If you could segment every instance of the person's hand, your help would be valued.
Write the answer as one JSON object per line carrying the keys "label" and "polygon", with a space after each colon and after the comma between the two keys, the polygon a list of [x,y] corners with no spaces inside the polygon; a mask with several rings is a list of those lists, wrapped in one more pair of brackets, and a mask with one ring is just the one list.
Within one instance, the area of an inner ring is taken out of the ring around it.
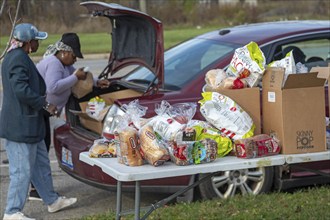
{"label": "person's hand", "polygon": [[105,79],[101,79],[97,81],[97,87],[104,88],[108,88],[110,84],[109,80]]}
{"label": "person's hand", "polygon": [[49,112],[50,115],[58,115],[59,113],[57,109],[56,105],[50,104],[52,103],[47,103],[47,105],[43,108],[48,112]]}
{"label": "person's hand", "polygon": [[86,74],[87,76],[86,72],[83,71],[83,68],[78,68],[80,69],[77,69],[74,73],[78,79],[79,80],[85,80],[86,78]]}

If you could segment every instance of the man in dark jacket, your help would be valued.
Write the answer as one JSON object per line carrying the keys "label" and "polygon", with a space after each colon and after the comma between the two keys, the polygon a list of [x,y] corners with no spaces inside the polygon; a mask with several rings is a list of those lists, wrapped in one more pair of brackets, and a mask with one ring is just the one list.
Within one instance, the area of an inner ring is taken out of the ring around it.
{"label": "man in dark jacket", "polygon": [[61,197],[54,190],[49,159],[44,140],[45,134],[45,126],[43,116],[44,109],[51,114],[56,114],[56,106],[46,102],[45,94],[46,90],[45,83],[28,54],[37,51],[39,44],[39,40],[47,39],[47,33],[38,31],[36,27],[31,24],[25,23],[16,26],[13,33],[13,38],[7,53],[3,60],[1,72],[2,76],[3,94],[3,99],[2,110],[0,114],[0,137],[6,140],[5,146],[9,162],[9,168],[10,182],[7,197],[7,203],[3,220],[14,219],[34,219],[26,217],[22,212],[28,193],[30,180],[36,188],[44,202],[48,207],[48,212],[56,212],[75,203],[78,199]]}

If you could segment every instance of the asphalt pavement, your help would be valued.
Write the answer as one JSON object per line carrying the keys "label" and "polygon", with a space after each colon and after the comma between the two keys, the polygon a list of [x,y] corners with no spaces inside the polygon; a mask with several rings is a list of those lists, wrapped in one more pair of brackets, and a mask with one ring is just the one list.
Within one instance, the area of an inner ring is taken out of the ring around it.
{"label": "asphalt pavement", "polygon": [[[51,164],[54,188],[58,193],[67,197],[75,197],[79,200],[73,206],[56,213],[48,213],[46,205],[40,201],[27,201],[24,208],[23,213],[30,217],[40,220],[54,220],[77,219],[88,216],[103,213],[105,213],[110,210],[115,211],[116,205],[116,192],[112,192],[96,188],[97,187],[90,186],[73,178],[61,170],[58,165],[55,156],[54,148],[52,146],[49,153]],[[7,159],[4,147],[4,141],[2,140],[0,147],[0,194],[1,192],[0,201],[0,219],[3,216],[6,203],[7,190],[9,185],[8,164],[3,164],[2,160]],[[142,193],[141,196],[142,200],[140,205],[147,206],[164,197],[164,195],[153,193]],[[134,192],[123,192],[123,209],[134,209]]]}

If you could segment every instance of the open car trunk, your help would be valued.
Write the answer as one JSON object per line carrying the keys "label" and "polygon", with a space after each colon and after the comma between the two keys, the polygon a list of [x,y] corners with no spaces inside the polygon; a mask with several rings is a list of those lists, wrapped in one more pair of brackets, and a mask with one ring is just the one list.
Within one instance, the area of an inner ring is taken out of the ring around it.
{"label": "open car trunk", "polygon": [[[103,98],[108,108],[117,100],[122,99],[139,97],[148,94],[153,94],[157,93],[159,89],[164,87],[164,57],[163,34],[162,23],[156,19],[146,14],[139,11],[116,4],[90,1],[81,3],[88,11],[93,16],[99,16],[108,18],[110,22],[109,29],[111,31],[112,47],[109,57],[108,63],[98,77],[100,79],[110,79],[110,86],[106,89],[94,88],[91,93],[79,99],[73,96],[70,97],[66,107],[66,114],[67,120],[75,131],[82,132],[88,132],[93,136],[102,135],[103,121],[106,114],[106,110],[101,118],[97,120],[89,116],[86,112],[88,100],[97,97]],[[154,78],[147,84],[138,84],[128,82],[119,78],[114,78],[119,70],[132,65],[148,68],[154,74]]]}

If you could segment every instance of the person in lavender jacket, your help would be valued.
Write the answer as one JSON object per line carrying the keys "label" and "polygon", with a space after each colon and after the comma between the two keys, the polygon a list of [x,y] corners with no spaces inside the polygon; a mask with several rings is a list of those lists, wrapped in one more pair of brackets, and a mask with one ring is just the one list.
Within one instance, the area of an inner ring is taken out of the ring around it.
{"label": "person in lavender jacket", "polygon": [[[77,61],[77,58],[83,58],[79,37],[76,33],[64,33],[59,41],[52,45],[48,46],[43,58],[36,66],[39,72],[45,81],[47,90],[46,92],[47,96],[47,101],[55,104],[58,110],[56,115],[59,116],[66,104],[71,94],[72,87],[80,80],[86,80],[86,74],[83,70],[83,68],[77,69],[72,65]],[[45,143],[49,152],[51,141],[50,119],[49,119],[50,115],[46,113],[45,115],[46,129]],[[37,192],[31,183],[31,190],[29,194],[29,200],[41,200]],[[95,83],[94,84],[99,87],[104,88],[109,86],[109,80],[98,80],[94,79]]]}

